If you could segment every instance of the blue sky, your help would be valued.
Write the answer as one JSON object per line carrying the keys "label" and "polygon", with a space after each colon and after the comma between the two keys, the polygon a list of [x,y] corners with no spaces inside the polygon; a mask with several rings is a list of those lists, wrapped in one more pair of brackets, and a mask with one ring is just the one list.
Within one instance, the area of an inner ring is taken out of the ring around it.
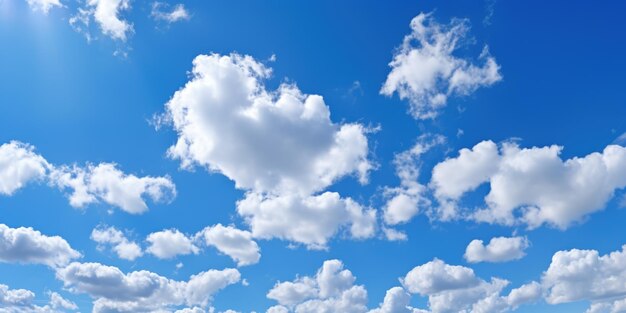
{"label": "blue sky", "polygon": [[626,4],[590,2],[434,1],[237,1],[145,2],[126,0],[0,0],[0,312],[334,312],[625,312],[626,294],[626,254],[623,228],[626,179],[624,57],[626,50],[623,16]]}

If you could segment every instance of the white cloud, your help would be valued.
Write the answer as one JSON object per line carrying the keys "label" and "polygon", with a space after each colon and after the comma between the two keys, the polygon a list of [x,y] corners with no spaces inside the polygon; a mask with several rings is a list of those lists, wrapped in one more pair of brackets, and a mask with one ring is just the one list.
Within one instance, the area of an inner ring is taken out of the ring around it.
{"label": "white cloud", "polygon": [[168,3],[158,2],[152,2],[151,17],[158,21],[163,21],[168,23],[172,23],[185,20],[189,20],[191,16],[183,4],[178,4],[174,6],[170,11]]}
{"label": "white cloud", "polygon": [[183,168],[199,165],[229,177],[241,189],[280,194],[296,192],[307,195],[324,189],[342,176],[357,173],[362,181],[366,181],[368,171],[373,167],[367,159],[368,145],[364,127],[358,124],[335,124],[330,119],[330,112],[321,96],[304,94],[294,85],[283,84],[277,91],[271,92],[266,90],[262,83],[272,71],[251,57],[234,54],[227,56],[213,54],[197,56],[194,60],[193,77],[183,88],[176,92],[166,106],[166,117],[170,119],[178,134],[178,142],[169,149],[169,156],[181,160]]}
{"label": "white cloud", "polygon": [[24,289],[11,289],[6,285],[0,283],[0,313],[57,313],[66,312],[69,310],[76,310],[77,308],[76,304],[64,298],[56,292],[50,292],[49,294],[50,298],[49,303],[43,306],[38,306],[33,303],[36,302],[35,295],[32,291]]}
{"label": "white cloud", "polygon": [[408,99],[411,105],[410,113],[417,119],[425,119],[435,117],[440,109],[445,106],[448,98],[452,96],[464,96],[470,94],[480,87],[491,85],[500,80],[499,66],[493,57],[488,54],[486,45],[479,59],[484,60],[484,65],[475,65],[469,60],[454,56],[453,53],[466,41],[466,37],[469,30],[469,22],[465,19],[453,19],[449,25],[438,24],[430,14],[421,13],[411,21],[411,34],[405,36],[403,43],[397,50],[393,59],[389,64],[391,70],[380,92],[385,95],[391,96],[395,92],[402,99]]}
{"label": "white cloud", "polygon": [[556,252],[553,256],[550,266],[544,274],[541,282],[546,292],[546,301],[551,304],[565,303],[579,301],[589,301],[598,302],[589,310],[599,312],[623,312],[619,310],[612,311],[600,309],[605,309],[626,304],[626,264],[626,246],[623,246],[621,251],[615,251],[605,255],[601,255],[595,250],[583,250],[575,249]]}
{"label": "white cloud", "polygon": [[471,150],[465,149],[461,150],[459,157],[448,159],[434,167],[431,184],[440,203],[455,205],[461,196],[484,183],[490,183],[490,190],[485,199],[487,207],[470,213],[468,218],[479,221],[509,225],[524,223],[531,229],[547,224],[563,229],[567,228],[573,223],[582,221],[587,215],[603,209],[616,190],[626,187],[626,148],[615,145],[609,145],[600,153],[592,153],[585,156],[563,160],[558,156],[563,148],[558,146],[521,148],[515,143],[505,143],[498,149],[495,143],[487,140],[478,144]]}
{"label": "white cloud", "polygon": [[87,0],[85,8],[79,8],[78,13],[69,20],[71,25],[78,31],[85,33],[89,41],[92,38],[88,30],[93,19],[98,24],[102,33],[116,40],[125,41],[133,31],[133,25],[129,22],[121,18],[121,13],[130,10],[130,0]]}
{"label": "white cloud", "polygon": [[337,312],[352,313],[361,313],[366,311],[367,297],[367,293],[364,287],[359,285],[353,285],[356,279],[349,270],[344,269],[343,263],[338,260],[330,260],[324,262],[323,266],[318,271],[315,277],[306,277],[299,278],[292,282],[280,282],[275,285],[273,289],[268,292],[267,297],[275,300],[279,302],[280,306],[275,306],[266,311],[269,313],[279,313],[288,312],[291,308],[294,312],[301,313]]}
{"label": "white cloud", "polygon": [[148,197],[156,202],[171,201],[176,195],[175,185],[169,177],[154,177],[150,176],[140,177],[130,174],[125,174],[117,168],[116,164],[108,163],[101,163],[96,166],[89,164],[84,168],[75,166],[71,167],[65,166],[55,168],[50,175],[51,183],[62,189],[71,189],[73,193],[69,196],[70,204],[75,207],[83,207],[87,204],[101,201],[117,207],[131,214],[141,214],[149,209],[143,197]]}
{"label": "white cloud", "polygon": [[387,199],[386,203],[383,209],[383,217],[386,224],[393,225],[407,222],[420,212],[420,207],[424,208],[430,206],[430,201],[425,195],[427,188],[418,181],[420,172],[422,155],[435,146],[445,142],[445,138],[441,136],[424,135],[419,137],[417,143],[410,149],[396,155],[394,159],[396,174],[400,179],[400,186],[395,188],[385,188],[384,194]]}
{"label": "white cloud", "polygon": [[430,262],[416,267],[409,272],[401,281],[407,291],[428,297],[429,311],[433,313],[442,313],[463,312],[486,313],[505,312],[516,308],[520,305],[537,300],[540,296],[537,283],[532,283],[513,290],[506,296],[500,295],[509,282],[498,278],[491,278],[491,282],[478,278],[472,269],[460,266],[449,265],[440,260],[436,259]]}
{"label": "white cloud", "polygon": [[34,147],[30,145],[16,141],[11,141],[0,146],[0,194],[6,195],[10,196],[19,189],[23,187],[30,181],[44,179],[50,166],[44,158],[34,152]]}
{"label": "white cloud", "polygon": [[484,244],[482,240],[472,240],[467,247],[464,257],[469,263],[486,262],[503,262],[520,259],[525,256],[525,249],[529,247],[529,242],[525,237],[521,237],[493,237],[486,246]]}
{"label": "white cloud", "polygon": [[45,14],[47,14],[51,8],[56,7],[61,7],[63,6],[59,0],[27,0],[27,2],[31,9],[35,11],[40,11],[44,13]]}
{"label": "white cloud", "polygon": [[262,82],[270,76],[271,70],[251,57],[234,54],[226,56],[213,54],[197,56],[193,62],[193,77],[183,88],[176,92],[166,105],[166,114],[160,119],[171,122],[178,135],[177,143],[168,150],[169,156],[180,160],[182,167],[189,168],[197,165],[222,174],[233,180],[237,188],[247,191],[246,198],[238,203],[238,211],[250,226],[254,238],[278,238],[299,242],[311,247],[324,247],[329,239],[343,227],[349,227],[352,237],[362,238],[373,236],[376,211],[363,209],[351,200],[329,192],[318,194],[345,175],[357,175],[361,183],[366,183],[368,173],[374,166],[368,159],[367,129],[359,124],[339,124],[331,122],[329,109],[321,96],[303,94],[294,84],[283,84],[275,91],[267,91]]}
{"label": "white cloud", "polygon": [[199,253],[199,248],[195,246],[192,239],[179,231],[175,229],[170,229],[152,233],[148,235],[147,240],[150,245],[145,251],[161,259],[169,259],[178,255],[195,254]]}
{"label": "white cloud", "polygon": [[195,237],[203,240],[206,245],[215,247],[219,251],[227,255],[237,262],[238,267],[258,263],[261,256],[259,246],[252,238],[252,234],[247,231],[240,230],[231,226],[224,226],[220,224],[208,227],[197,233]]}
{"label": "white cloud", "polygon": [[97,313],[108,312],[151,312],[181,305],[207,307],[215,293],[229,285],[236,283],[240,280],[240,273],[235,269],[211,270],[194,275],[187,281],[175,281],[148,271],[137,271],[125,274],[115,267],[107,266],[97,263],[72,263],[66,267],[58,270],[56,274],[57,278],[63,282],[65,288],[77,293],[85,293],[94,298],[93,312]]}
{"label": "white cloud", "polygon": [[0,224],[0,262],[25,263],[44,264],[51,267],[63,266],[68,263],[73,259],[79,258],[81,254],[70,247],[66,240],[58,236],[47,236],[29,227],[11,228],[4,224]]}
{"label": "white cloud", "polygon": [[237,211],[245,220],[249,224],[254,237],[263,239],[278,238],[301,243],[312,249],[325,249],[329,239],[336,234],[339,229],[346,228],[352,238],[369,238],[375,233],[376,225],[376,215],[374,210],[364,208],[350,198],[343,198],[336,192],[326,192],[316,196],[301,197],[297,195],[273,196],[265,196],[255,193],[248,193],[245,198],[237,203]]}
{"label": "white cloud", "polygon": [[119,258],[132,261],[144,254],[141,248],[137,243],[129,241],[121,231],[113,227],[106,227],[102,226],[93,229],[90,238],[100,245],[110,245]]}

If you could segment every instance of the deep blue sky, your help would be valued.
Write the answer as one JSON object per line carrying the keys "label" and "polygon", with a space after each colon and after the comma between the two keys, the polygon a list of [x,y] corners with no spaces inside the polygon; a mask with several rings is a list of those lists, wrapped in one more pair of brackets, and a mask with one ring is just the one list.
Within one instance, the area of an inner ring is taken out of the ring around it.
{"label": "deep blue sky", "polygon": [[[89,43],[67,23],[79,4],[65,0],[66,8],[52,8],[47,15],[32,11],[24,0],[0,0],[0,144],[15,140],[32,144],[52,164],[116,162],[123,171],[140,176],[170,175],[179,193],[171,204],[150,204],[150,211],[140,216],[118,211],[108,215],[108,204],[91,204],[83,210],[72,208],[60,191],[36,182],[10,196],[0,196],[0,222],[13,227],[32,227],[46,234],[63,236],[88,261],[117,266],[125,272],[146,269],[180,281],[209,268],[234,267],[232,260],[211,250],[166,261],[146,255],[133,262],[121,260],[111,253],[98,251],[89,235],[95,226],[105,224],[132,231],[132,238],[140,243],[149,233],[172,227],[191,234],[213,223],[232,224],[247,229],[234,207],[244,194],[225,176],[203,170],[187,171],[179,169],[180,163],[165,156],[177,136],[168,126],[156,131],[150,121],[153,115],[162,113],[169,98],[188,81],[193,58],[199,54],[235,52],[250,55],[274,69],[266,87],[271,91],[284,81],[295,82],[304,93],[323,95],[334,122],[356,122],[381,128],[369,136],[371,158],[380,166],[370,174],[370,183],[361,187],[351,176],[338,181],[331,189],[379,210],[383,206],[382,187],[398,185],[392,161],[394,155],[411,147],[422,133],[436,133],[448,137],[446,147],[425,156],[420,181],[427,183],[434,165],[464,148],[489,139],[498,142],[517,137],[522,147],[562,145],[564,159],[600,151],[626,131],[626,79],[626,23],[623,17],[626,3],[583,1],[496,1],[488,23],[483,22],[489,12],[487,2],[448,1],[191,1],[185,4],[192,18],[169,25],[159,24],[149,17],[151,3],[135,1],[123,17],[134,24],[134,32],[125,43],[100,35]],[[529,231],[522,227],[500,226],[463,221],[436,222],[421,214],[399,229],[406,230],[409,241],[391,242],[378,238],[359,240],[335,237],[326,251],[311,251],[303,247],[289,248],[285,240],[259,240],[262,256],[258,264],[239,269],[250,286],[233,285],[215,295],[215,308],[262,312],[275,303],[264,296],[277,280],[291,280],[298,275],[313,275],[324,260],[339,258],[368,290],[370,307],[375,307],[391,287],[412,268],[438,257],[450,264],[469,266],[486,280],[493,276],[508,279],[513,287],[541,278],[555,252],[572,248],[595,249],[603,254],[620,248],[626,241],[623,225],[626,214],[613,199],[604,210],[593,214],[583,223],[563,231],[549,227]],[[485,43],[501,67],[502,81],[466,96],[451,98],[441,115],[433,120],[417,121],[407,114],[407,101],[380,95],[394,50],[410,31],[408,22],[419,13],[432,11],[437,22],[448,23],[452,17],[467,18],[471,24],[470,36],[473,42],[459,49],[458,55],[477,57]],[[515,235],[525,235],[532,243],[525,258],[513,262],[468,264],[463,258],[466,245],[473,239]],[[31,290],[44,302],[46,290],[63,290],[53,271],[42,265],[0,263],[0,283]],[[542,302],[520,308],[518,312],[584,312],[588,302],[550,306]],[[92,309],[89,296],[64,293],[84,311]],[[466,201],[478,203],[488,190],[479,190]],[[112,55],[119,47],[129,52],[126,58]],[[424,299],[414,295],[412,303],[423,308]],[[179,271],[174,267],[179,261],[185,264]]]}

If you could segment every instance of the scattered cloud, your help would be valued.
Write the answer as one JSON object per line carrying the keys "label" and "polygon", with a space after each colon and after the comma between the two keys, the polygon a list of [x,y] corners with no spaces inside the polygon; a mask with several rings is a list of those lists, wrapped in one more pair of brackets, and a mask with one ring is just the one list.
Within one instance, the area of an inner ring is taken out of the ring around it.
{"label": "scattered cloud", "polygon": [[151,17],[157,21],[165,22],[169,24],[180,21],[188,20],[192,17],[183,4],[178,4],[171,8],[167,3],[159,2],[152,2]]}
{"label": "scattered cloud", "polygon": [[486,45],[479,58],[484,61],[484,65],[475,65],[470,60],[458,57],[452,54],[465,42],[469,28],[469,22],[465,19],[453,19],[450,24],[444,25],[437,23],[430,13],[421,13],[411,21],[411,34],[405,36],[403,43],[397,50],[390,64],[391,70],[380,92],[384,95],[390,96],[397,93],[400,98],[410,100],[410,114],[417,119],[427,119],[436,117],[439,111],[444,108],[450,96],[465,96],[470,94],[481,87],[491,85],[500,80],[499,66],[493,57],[489,55]]}
{"label": "scattered cloud", "polygon": [[[489,183],[490,189],[485,199],[487,207],[468,214],[468,218],[478,221],[508,225],[525,224],[531,229],[546,224],[565,229],[573,223],[582,221],[587,215],[603,209],[608,201],[612,198],[616,190],[626,187],[626,148],[615,145],[609,145],[601,152],[595,152],[583,157],[576,157],[563,161],[559,156],[563,148],[555,145],[544,147],[520,148],[516,143],[508,142],[498,147],[493,141],[484,141],[469,149],[462,149],[457,157],[448,159],[434,166],[431,185],[441,205],[456,207],[461,196],[485,183]],[[458,217],[461,213],[455,211]]]}
{"label": "scattered cloud", "polygon": [[94,299],[93,313],[114,312],[146,312],[161,311],[180,305],[206,307],[210,303],[214,294],[227,286],[240,281],[240,274],[236,269],[210,270],[191,276],[188,281],[175,281],[145,270],[125,274],[116,267],[103,265],[98,263],[79,263],[75,262],[57,271],[56,275],[59,280],[63,282],[65,288],[73,292],[87,294]]}
{"label": "scattered cloud", "polygon": [[79,32],[84,33],[88,40],[94,39],[89,28],[93,20],[98,25],[102,34],[111,38],[122,42],[126,41],[129,35],[133,33],[133,25],[121,17],[122,12],[127,11],[131,9],[130,0],[86,0],[84,8],[79,8],[77,14],[70,18],[69,22]]}
{"label": "scattered cloud", "polygon": [[63,7],[62,3],[58,0],[26,0],[28,4],[33,11],[40,11],[45,14],[48,14],[49,10],[54,7]]}
{"label": "scattered cloud", "polygon": [[47,236],[29,227],[11,228],[4,224],[0,224],[0,262],[20,263],[43,264],[52,267],[56,267],[66,265],[72,260],[82,256],[79,252],[71,248],[67,241],[61,237],[57,236]]}
{"label": "scattered cloud", "polygon": [[59,294],[55,292],[48,293],[50,299],[47,305],[41,306],[34,304],[39,301],[35,299],[35,293],[29,290],[23,289],[10,289],[8,285],[0,284],[0,312],[7,313],[60,313],[78,309],[77,308],[76,304],[64,298]]}
{"label": "scattered cloud", "polygon": [[35,180],[40,180],[44,178],[50,166],[44,158],[34,152],[34,147],[30,145],[16,141],[11,141],[0,146],[0,194],[11,196],[13,193],[22,188],[28,183]]}
{"label": "scattered cloud", "polygon": [[97,165],[89,164],[85,167],[71,166],[73,167],[63,166],[54,169],[50,176],[52,183],[62,189],[72,189],[69,199],[72,206],[80,208],[88,204],[100,201],[113,205],[131,214],[140,214],[149,210],[144,198],[146,196],[157,202],[169,201],[176,196],[175,186],[169,177],[140,177],[126,174],[118,169],[116,164],[108,163],[101,163]]}
{"label": "scattered cloud", "polygon": [[137,243],[129,241],[121,231],[113,227],[100,226],[93,229],[90,238],[98,244],[99,249],[103,249],[105,245],[111,246],[119,258],[132,261],[143,255],[142,248]]}
{"label": "scattered cloud", "polygon": [[521,237],[493,237],[486,246],[484,244],[482,240],[472,240],[467,247],[464,257],[469,263],[488,262],[504,262],[521,259],[525,256],[525,249],[529,247],[529,242],[525,237]]}

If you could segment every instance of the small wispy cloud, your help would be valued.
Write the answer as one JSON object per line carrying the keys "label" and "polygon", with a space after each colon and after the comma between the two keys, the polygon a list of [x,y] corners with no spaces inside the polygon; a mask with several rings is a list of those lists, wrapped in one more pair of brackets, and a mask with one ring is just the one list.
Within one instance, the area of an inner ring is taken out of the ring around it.
{"label": "small wispy cloud", "polygon": [[153,2],[152,5],[151,16],[154,20],[168,23],[169,24],[180,21],[188,20],[192,17],[189,12],[183,4],[178,4],[172,7],[169,4],[161,2]]}

